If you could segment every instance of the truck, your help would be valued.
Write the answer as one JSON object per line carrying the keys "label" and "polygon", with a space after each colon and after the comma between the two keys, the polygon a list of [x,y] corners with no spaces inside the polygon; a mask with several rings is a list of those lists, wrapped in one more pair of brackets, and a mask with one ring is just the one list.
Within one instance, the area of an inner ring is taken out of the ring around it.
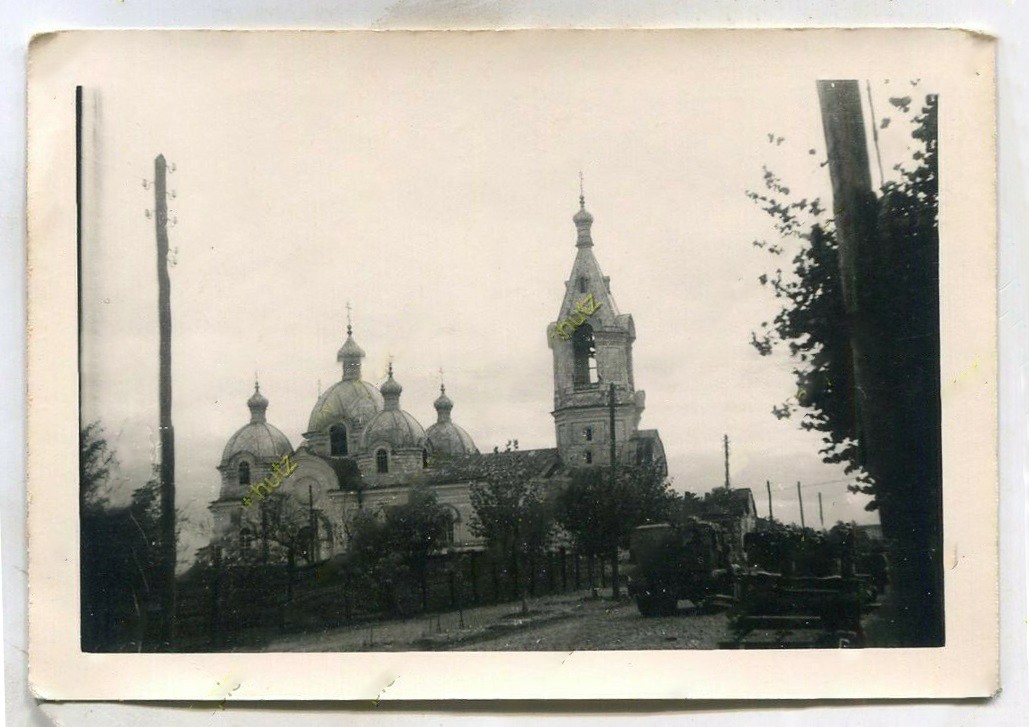
{"label": "truck", "polygon": [[628,592],[635,600],[641,615],[646,617],[674,614],[679,600],[688,599],[703,609],[716,605],[731,604],[734,599],[736,576],[739,565],[733,562],[732,548],[722,527],[716,524],[692,518],[680,523],[665,522],[639,526],[630,534],[630,562],[626,571]]}

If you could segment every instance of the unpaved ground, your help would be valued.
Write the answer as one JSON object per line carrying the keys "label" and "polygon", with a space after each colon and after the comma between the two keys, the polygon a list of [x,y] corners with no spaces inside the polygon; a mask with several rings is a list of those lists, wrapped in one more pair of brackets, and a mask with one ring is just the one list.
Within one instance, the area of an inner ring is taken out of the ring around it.
{"label": "unpaved ground", "polygon": [[728,620],[724,614],[700,615],[690,608],[681,608],[676,616],[643,619],[631,601],[613,601],[606,598],[594,599],[586,592],[527,600],[527,613],[523,613],[521,603],[507,603],[397,621],[383,621],[304,634],[284,635],[263,646],[261,651],[310,651],[315,652],[449,650],[491,651],[498,650],[552,650],[557,651],[627,649],[712,649],[729,637]]}

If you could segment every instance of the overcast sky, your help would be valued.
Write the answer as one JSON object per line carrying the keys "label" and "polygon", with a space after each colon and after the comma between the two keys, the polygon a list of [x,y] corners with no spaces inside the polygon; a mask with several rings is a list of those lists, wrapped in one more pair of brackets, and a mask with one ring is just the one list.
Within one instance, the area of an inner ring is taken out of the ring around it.
{"label": "overcast sky", "polygon": [[[798,520],[795,482],[803,482],[807,522],[817,523],[817,492],[823,492],[826,520],[874,521],[862,497],[847,494],[842,469],[819,462],[820,437],[772,416],[770,408],[793,394],[791,365],[784,353],[762,359],[750,345],[750,334],[779,307],[757,276],[789,263],[751,245],[754,239],[774,239],[770,220],[744,194],[760,187],[766,163],[798,193],[831,204],[814,77],[803,65],[803,49],[781,37],[757,56],[744,45],[696,35],[687,45],[669,35],[601,40],[586,32],[562,39],[555,35],[397,36],[359,39],[328,35],[293,40],[254,35],[208,34],[162,45],[139,40],[108,69],[100,61],[84,72],[87,97],[86,232],[83,249],[83,417],[102,420],[119,458],[122,496],[147,478],[157,442],[157,315],[152,197],[141,181],[152,178],[156,153],[175,163],[172,244],[173,376],[179,505],[201,518],[219,489],[217,466],[224,443],[246,421],[255,370],[270,404],[267,417],[298,447],[319,390],[341,377],[335,354],[343,341],[347,300],[352,303],[355,337],[367,353],[363,378],[381,382],[390,353],[404,390],[400,405],[428,427],[442,366],[455,417],[484,452],[517,437],[522,448],[554,447],[552,365],[545,328],[557,315],[574,252],[579,170],[583,171],[597,257],[620,309],[636,319],[635,381],[648,395],[641,426],[661,431],[676,489],[703,492],[723,482],[722,435],[730,434],[732,484],[753,487],[761,514],[768,512],[764,481],[772,480],[776,518]],[[884,167],[903,159],[910,126],[899,118],[881,133]],[[872,92],[878,115],[890,115],[887,97],[908,80],[876,80]]]}

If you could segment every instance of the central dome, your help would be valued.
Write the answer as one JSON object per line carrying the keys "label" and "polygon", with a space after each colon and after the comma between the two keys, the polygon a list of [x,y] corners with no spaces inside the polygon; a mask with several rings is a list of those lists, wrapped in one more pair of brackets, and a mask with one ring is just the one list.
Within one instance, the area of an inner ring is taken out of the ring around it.
{"label": "central dome", "polygon": [[383,409],[383,399],[378,389],[366,381],[349,379],[338,381],[321,395],[311,413],[308,425],[308,431],[318,431],[327,429],[331,424],[341,420],[346,420],[361,426]]}

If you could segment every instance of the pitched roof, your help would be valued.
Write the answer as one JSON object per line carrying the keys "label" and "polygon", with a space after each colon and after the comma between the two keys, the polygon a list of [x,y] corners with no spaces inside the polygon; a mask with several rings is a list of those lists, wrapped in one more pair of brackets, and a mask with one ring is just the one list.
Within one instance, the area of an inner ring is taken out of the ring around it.
{"label": "pitched roof", "polygon": [[478,453],[437,460],[432,469],[425,473],[425,481],[430,484],[437,484],[473,480],[486,480],[492,473],[502,472],[523,471],[531,477],[551,478],[563,469],[557,448],[520,450],[482,454]]}

